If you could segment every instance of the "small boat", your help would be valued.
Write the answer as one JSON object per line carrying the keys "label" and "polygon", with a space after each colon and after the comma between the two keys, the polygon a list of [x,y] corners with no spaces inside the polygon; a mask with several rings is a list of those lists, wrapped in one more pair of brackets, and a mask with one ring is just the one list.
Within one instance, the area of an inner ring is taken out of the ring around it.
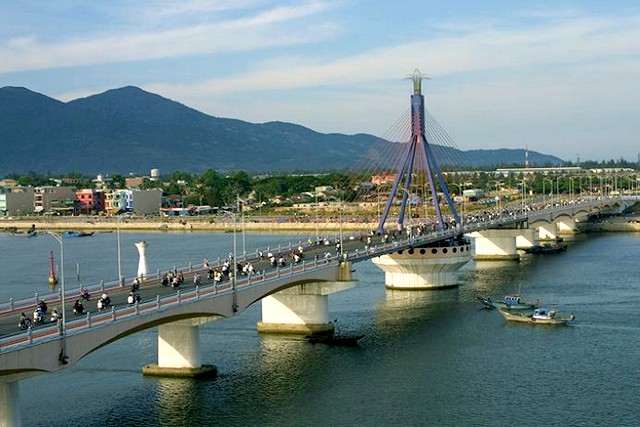
{"label": "small boat", "polygon": [[66,238],[85,237],[91,236],[95,233],[93,232],[88,232],[70,231],[66,231],[63,233],[63,237]]}
{"label": "small boat", "polygon": [[38,234],[38,232],[29,230],[30,231],[16,231],[10,232],[10,235],[16,237],[25,237],[29,238],[32,237],[36,237]]}
{"label": "small boat", "polygon": [[535,254],[546,254],[557,253],[562,252],[567,250],[567,244],[563,243],[557,243],[553,244],[549,243],[546,243],[542,245],[536,245],[529,248],[524,249],[526,253]]}
{"label": "small boat", "polygon": [[540,305],[539,299],[535,302],[525,301],[522,296],[518,295],[506,295],[503,300],[499,301],[495,301],[490,297],[477,297],[487,309],[492,309],[523,310],[529,310],[534,309]]}
{"label": "small boat", "polygon": [[325,335],[309,335],[305,337],[308,342],[314,344],[318,343],[336,346],[356,346],[359,340],[365,336],[363,335],[355,335],[333,334],[327,334]]}
{"label": "small boat", "polygon": [[547,325],[564,325],[576,318],[572,313],[570,316],[560,316],[556,310],[552,310],[545,308],[537,308],[532,313],[510,312],[509,310],[501,309],[498,311],[509,321],[519,322],[523,323]]}

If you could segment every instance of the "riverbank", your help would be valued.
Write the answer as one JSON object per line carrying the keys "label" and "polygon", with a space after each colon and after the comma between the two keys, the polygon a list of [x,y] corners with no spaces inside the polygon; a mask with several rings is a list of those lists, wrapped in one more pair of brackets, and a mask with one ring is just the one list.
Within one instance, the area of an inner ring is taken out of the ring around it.
{"label": "riverbank", "polygon": [[[43,230],[60,232],[68,230],[89,231],[115,231],[119,229],[123,231],[165,231],[180,232],[189,231],[232,232],[235,224],[227,218],[176,218],[130,218],[117,220],[113,218],[95,217],[81,217],[33,218],[5,219],[0,220],[0,230],[4,231],[17,230],[28,230],[35,226],[36,230]],[[326,232],[353,231],[369,231],[377,228],[377,223],[369,222],[326,222],[272,221],[261,221],[249,219],[244,224],[244,230],[251,232],[271,232],[275,233],[298,232],[304,232],[315,233],[316,229],[322,233]],[[581,223],[579,227],[581,231],[592,232],[640,232],[640,222],[630,221],[629,217],[616,217],[597,222]],[[238,221],[234,227],[239,230],[243,227]]]}
{"label": "riverbank", "polygon": [[[37,230],[43,230],[60,232],[68,230],[91,231],[162,231],[182,232],[189,231],[232,232],[235,224],[227,218],[222,219],[192,218],[183,219],[179,218],[156,218],[152,219],[142,218],[130,218],[117,220],[113,218],[93,217],[59,217],[57,218],[29,218],[6,220],[0,220],[0,230],[7,231],[14,230],[27,230],[33,227]],[[371,223],[345,222],[325,222],[265,221],[247,220],[244,224],[236,223],[235,227],[238,231],[243,227],[245,231],[282,233],[286,232],[304,232],[315,233],[316,229],[321,232],[358,231],[368,231],[376,228],[377,224]]]}

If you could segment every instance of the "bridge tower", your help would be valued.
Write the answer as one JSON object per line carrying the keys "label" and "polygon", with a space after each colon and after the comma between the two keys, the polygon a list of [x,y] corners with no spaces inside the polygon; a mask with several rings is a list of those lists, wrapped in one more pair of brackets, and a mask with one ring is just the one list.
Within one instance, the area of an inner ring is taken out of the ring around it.
{"label": "bridge tower", "polygon": [[[417,69],[408,77],[413,83],[413,93],[411,97],[411,135],[409,141],[404,144],[404,149],[391,190],[378,226],[379,235],[386,234],[385,225],[397,195],[401,195],[400,211],[397,220],[397,232],[410,234],[425,230],[426,224],[405,227],[405,216],[412,192],[412,182],[421,179],[424,183],[423,198],[428,197],[426,187],[428,186],[431,203],[435,216],[435,229],[441,231],[452,229],[462,229],[461,219],[457,211],[425,133],[424,97],[421,90],[421,82],[427,78]],[[460,234],[451,239],[439,242],[435,245],[424,245],[371,259],[375,264],[385,271],[385,284],[388,288],[403,289],[430,289],[457,286],[457,271],[471,259],[469,241]],[[444,219],[439,198],[441,193],[451,212],[453,223]]]}

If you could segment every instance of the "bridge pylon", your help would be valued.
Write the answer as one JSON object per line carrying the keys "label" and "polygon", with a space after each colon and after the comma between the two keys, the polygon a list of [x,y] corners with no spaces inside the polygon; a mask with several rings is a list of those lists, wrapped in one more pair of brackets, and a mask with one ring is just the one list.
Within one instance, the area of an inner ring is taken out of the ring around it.
{"label": "bridge pylon", "polygon": [[[378,234],[386,234],[384,226],[397,195],[401,195],[400,210],[397,221],[397,231],[411,236],[413,232],[420,234],[426,231],[428,224],[405,226],[404,219],[408,204],[418,199],[417,195],[421,191],[422,199],[430,199],[435,214],[433,226],[434,230],[443,231],[452,227],[462,230],[462,223],[425,133],[425,118],[424,97],[421,92],[421,81],[426,78],[417,68],[409,77],[413,82],[413,93],[411,97],[411,136],[405,147],[386,205],[378,226]],[[424,245],[373,258],[373,263],[385,271],[385,287],[393,289],[432,289],[456,286],[459,282],[457,271],[471,259],[470,242],[460,234],[453,239],[443,240],[431,245]],[[452,221],[446,220],[441,209],[441,197],[451,211]],[[412,190],[412,182],[422,180],[417,186],[415,194]]]}

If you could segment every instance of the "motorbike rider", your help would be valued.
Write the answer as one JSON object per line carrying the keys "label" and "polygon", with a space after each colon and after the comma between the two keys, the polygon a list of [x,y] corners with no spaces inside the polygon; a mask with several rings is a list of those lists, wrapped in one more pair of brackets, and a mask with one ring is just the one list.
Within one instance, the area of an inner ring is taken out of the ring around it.
{"label": "motorbike rider", "polygon": [[73,308],[74,314],[79,315],[84,314],[84,309],[83,305],[79,299],[75,301]]}
{"label": "motorbike rider", "polygon": [[28,329],[31,325],[31,320],[23,311],[20,316],[19,323],[19,328],[22,329]]}

